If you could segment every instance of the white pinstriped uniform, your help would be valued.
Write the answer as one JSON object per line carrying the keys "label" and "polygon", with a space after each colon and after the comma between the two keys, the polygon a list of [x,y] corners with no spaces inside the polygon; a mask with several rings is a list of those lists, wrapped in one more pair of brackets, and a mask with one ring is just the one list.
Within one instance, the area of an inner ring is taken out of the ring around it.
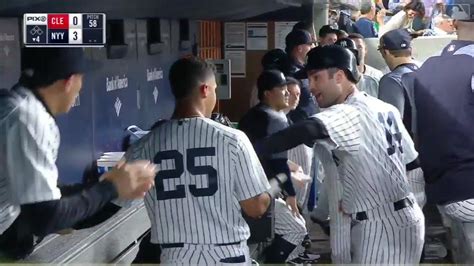
{"label": "white pinstriped uniform", "polygon": [[57,200],[62,196],[57,186],[58,172],[55,164],[60,142],[59,130],[53,118],[43,105],[29,89],[18,87],[9,91],[5,90],[0,92],[0,234],[4,232],[13,222],[20,213],[20,205],[44,201]]}
{"label": "white pinstriped uniform", "polygon": [[[303,173],[309,176],[311,175],[311,168],[313,156],[313,149],[303,144],[296,147],[288,151],[288,159],[302,167]],[[298,202],[301,206],[306,206],[308,199],[308,195],[310,182],[303,187],[299,188],[294,184],[295,189]]]}
{"label": "white pinstriped uniform", "polygon": [[[351,230],[352,263],[418,263],[420,259],[424,236],[424,217],[417,203],[395,212],[393,203],[407,197],[415,201],[407,180],[405,165],[414,160],[418,156],[413,143],[402,123],[399,113],[395,108],[381,101],[362,92],[356,92],[346,100],[345,104],[335,105],[314,116],[324,124],[331,138],[317,142],[331,151],[341,180],[343,189],[342,198],[342,208],[344,212],[352,215],[354,225]],[[368,220],[359,221],[355,219],[355,214],[364,211],[368,215]]]}
{"label": "white pinstriped uniform", "polygon": [[[246,241],[250,235],[249,227],[242,216],[239,201],[251,198],[266,191],[269,187],[268,181],[250,142],[243,132],[225,126],[206,118],[191,118],[164,122],[131,147],[126,156],[128,160],[148,159],[159,165],[160,170],[157,175],[154,188],[145,196],[145,204],[151,223],[151,242],[161,244],[184,243],[184,247],[164,248],[162,252],[162,263],[191,264],[198,263],[215,264],[226,258],[245,256],[247,264],[249,256]],[[236,243],[232,245],[218,246],[214,244]]]}
{"label": "white pinstriped uniform", "polygon": [[341,212],[339,208],[339,203],[342,199],[343,189],[339,174],[331,153],[326,148],[321,145],[315,145],[315,153],[317,153],[324,168],[325,178],[325,182],[324,187],[326,195],[326,202],[320,202],[323,204],[328,204],[328,213],[330,217],[330,224],[331,232],[330,237],[331,255],[332,263],[340,264],[349,263],[351,262],[351,217]]}

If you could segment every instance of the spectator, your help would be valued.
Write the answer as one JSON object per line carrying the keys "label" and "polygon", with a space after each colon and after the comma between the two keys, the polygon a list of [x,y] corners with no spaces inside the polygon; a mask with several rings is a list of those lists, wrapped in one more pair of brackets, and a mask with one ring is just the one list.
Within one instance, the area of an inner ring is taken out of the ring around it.
{"label": "spectator", "polygon": [[425,8],[423,2],[420,0],[413,0],[407,4],[403,8],[403,10],[399,12],[395,15],[391,17],[389,21],[383,24],[383,21],[379,21],[381,24],[379,32],[379,37],[390,31],[395,29],[406,28],[412,31],[413,29],[413,21],[415,17],[419,17],[423,18],[425,14]]}
{"label": "spectator", "polygon": [[[438,16],[446,14],[446,6],[443,0],[425,0],[425,8],[427,12],[430,16],[430,23],[429,28],[432,29],[434,28],[434,24],[433,19]],[[427,5],[427,2],[431,2],[429,3]],[[431,6],[427,6],[430,5],[431,3]]]}
{"label": "spectator", "polygon": [[354,17],[358,17],[358,11],[354,12],[355,11],[345,10],[341,10],[339,14],[339,18],[337,24],[339,29],[349,33],[357,32],[354,21],[355,21]]}
{"label": "spectator", "polygon": [[378,33],[373,20],[375,19],[376,8],[375,3],[370,0],[365,0],[361,3],[361,7],[360,9],[361,15],[360,17],[355,24],[358,33],[359,33],[365,38],[373,38],[378,36]]}
{"label": "spectator", "polygon": [[453,34],[455,31],[454,24],[453,26],[453,21],[449,16],[445,15],[439,15],[433,19],[433,28],[426,31],[425,31],[424,35],[427,36],[443,36]]}

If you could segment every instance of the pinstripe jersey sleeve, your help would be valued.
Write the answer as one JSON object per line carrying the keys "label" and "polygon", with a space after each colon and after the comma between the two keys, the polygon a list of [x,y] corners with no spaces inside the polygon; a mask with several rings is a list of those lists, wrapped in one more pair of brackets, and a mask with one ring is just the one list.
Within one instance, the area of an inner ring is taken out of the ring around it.
{"label": "pinstripe jersey sleeve", "polygon": [[250,141],[244,133],[237,135],[239,137],[235,151],[230,154],[234,155],[233,161],[234,167],[234,190],[237,200],[240,201],[254,197],[266,191],[270,188],[267,178],[263,169]]}
{"label": "pinstripe jersey sleeve", "polygon": [[401,118],[399,111],[394,108],[393,114],[394,112],[395,116],[395,117],[397,125],[399,125],[400,129],[399,129],[402,136],[402,143],[401,143],[403,150],[403,162],[404,164],[408,164],[412,162],[418,158],[418,153],[415,148],[414,142],[413,142],[412,138],[406,129]]}
{"label": "pinstripe jersey sleeve", "polygon": [[[123,158],[124,158],[126,162],[131,162],[143,159],[147,159],[151,160],[153,158],[144,158],[143,155],[144,151],[142,145],[143,140],[148,137],[145,136],[145,137],[139,140],[130,147],[125,154]],[[112,203],[120,207],[124,208],[128,208],[144,201],[141,199],[133,200],[113,199]]]}
{"label": "pinstripe jersey sleeve", "polygon": [[59,145],[59,137],[55,123],[52,117],[47,114],[45,110],[37,109],[34,104],[29,104],[26,111],[19,111],[12,114],[5,123],[9,124],[4,140],[6,140],[6,173],[8,177],[12,196],[18,205],[59,199],[61,195],[60,191],[57,186],[58,172],[55,162]]}
{"label": "pinstripe jersey sleeve", "polygon": [[338,104],[324,110],[324,111],[314,115],[315,118],[320,120],[324,125],[329,135],[329,139],[318,140],[319,143],[331,150],[335,149],[350,152],[356,152],[359,148],[361,140],[360,131],[361,133],[360,116],[358,110],[353,107],[346,104]]}

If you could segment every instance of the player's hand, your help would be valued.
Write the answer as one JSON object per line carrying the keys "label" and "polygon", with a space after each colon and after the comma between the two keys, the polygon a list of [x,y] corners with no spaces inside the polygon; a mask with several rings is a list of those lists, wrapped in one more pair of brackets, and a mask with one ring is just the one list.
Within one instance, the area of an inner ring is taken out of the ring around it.
{"label": "player's hand", "polygon": [[286,198],[286,202],[292,213],[295,217],[301,216],[300,215],[299,210],[297,206],[297,202],[296,197],[292,196],[290,196]]}
{"label": "player's hand", "polygon": [[122,159],[115,168],[105,174],[104,173],[104,178],[114,184],[117,190],[120,199],[130,200],[134,199],[143,198],[148,191],[154,184],[154,180],[157,170],[156,165],[152,164],[148,161],[136,161],[131,163],[127,163]]}

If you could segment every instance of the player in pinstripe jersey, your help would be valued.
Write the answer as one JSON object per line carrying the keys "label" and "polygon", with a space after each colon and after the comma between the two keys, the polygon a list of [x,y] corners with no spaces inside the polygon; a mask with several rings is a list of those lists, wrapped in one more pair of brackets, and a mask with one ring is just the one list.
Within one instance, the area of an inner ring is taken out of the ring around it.
{"label": "player in pinstripe jersey", "polygon": [[22,50],[22,75],[18,84],[10,90],[1,90],[0,101],[0,256],[17,259],[27,255],[32,251],[36,236],[41,238],[48,234],[67,228],[75,227],[78,223],[107,207],[108,202],[118,196],[123,199],[141,198],[152,185],[155,172],[154,167],[147,162],[139,162],[132,164],[120,163],[120,166],[103,176],[103,181],[87,189],[78,184],[74,189],[78,192],[64,195],[64,187],[58,188],[58,170],[55,164],[57,157],[60,139],[59,130],[55,121],[55,116],[69,111],[82,86],[82,74],[92,67],[85,59],[82,49],[70,48],[46,48],[42,49],[26,48]]}
{"label": "player in pinstripe jersey", "polygon": [[176,106],[172,119],[157,124],[150,133],[132,146],[126,154],[128,160],[146,159],[153,160],[159,167],[155,185],[145,198],[145,204],[151,223],[151,242],[162,246],[161,262],[168,264],[195,264],[250,263],[249,252],[246,241],[250,235],[250,230],[242,215],[241,211],[253,218],[258,218],[265,213],[270,203],[269,183],[250,142],[243,132],[220,124],[209,119],[216,102],[216,83],[213,65],[196,58],[179,59],[171,66],[169,77],[172,91],[176,99]]}
{"label": "player in pinstripe jersey", "polygon": [[259,143],[257,147],[260,152],[279,152],[303,143],[315,141],[331,152],[332,162],[337,168],[337,173],[342,182],[342,200],[340,204],[340,210],[351,217],[352,222],[351,235],[352,263],[419,263],[424,239],[424,217],[410,190],[405,171],[414,167],[418,155],[414,148],[413,142],[403,125],[400,115],[394,107],[357,90],[355,85],[360,75],[357,69],[355,56],[348,50],[339,46],[328,46],[313,49],[308,55],[308,62],[305,71],[309,78],[311,90],[321,107],[326,109],[313,117],[277,133]]}

